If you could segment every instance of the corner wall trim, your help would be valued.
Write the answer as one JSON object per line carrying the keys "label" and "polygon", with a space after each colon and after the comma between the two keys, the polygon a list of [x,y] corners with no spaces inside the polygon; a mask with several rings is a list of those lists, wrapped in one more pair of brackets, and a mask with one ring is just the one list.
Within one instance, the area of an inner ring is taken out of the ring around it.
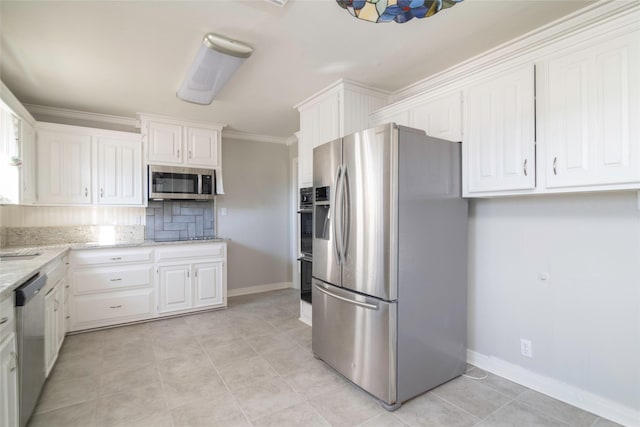
{"label": "corner wall trim", "polygon": [[477,367],[564,402],[602,417],[624,425],[637,425],[640,415],[640,411],[587,391],[580,388],[532,371],[522,367],[495,357],[486,355],[467,349],[467,362]]}
{"label": "corner wall trim", "polygon": [[288,288],[292,288],[292,282],[280,282],[278,283],[274,283],[258,285],[247,287],[235,289],[227,289],[227,296],[230,297],[259,293]]}

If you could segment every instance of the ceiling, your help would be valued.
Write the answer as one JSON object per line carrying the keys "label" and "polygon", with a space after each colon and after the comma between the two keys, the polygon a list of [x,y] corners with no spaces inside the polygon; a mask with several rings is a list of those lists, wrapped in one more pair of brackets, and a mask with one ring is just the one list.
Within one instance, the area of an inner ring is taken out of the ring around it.
{"label": "ceiling", "polygon": [[[0,5],[0,77],[21,102],[29,104],[129,117],[141,112],[226,124],[233,130],[270,136],[287,137],[299,129],[298,115],[293,106],[342,77],[389,91],[395,91],[594,2],[584,0],[467,0],[430,18],[399,24],[393,23],[375,24],[355,19],[332,0],[291,0],[282,8],[263,0],[157,1],[1,1]],[[255,53],[241,67],[209,106],[194,105],[178,100],[175,94],[206,32],[216,32],[252,45]]]}

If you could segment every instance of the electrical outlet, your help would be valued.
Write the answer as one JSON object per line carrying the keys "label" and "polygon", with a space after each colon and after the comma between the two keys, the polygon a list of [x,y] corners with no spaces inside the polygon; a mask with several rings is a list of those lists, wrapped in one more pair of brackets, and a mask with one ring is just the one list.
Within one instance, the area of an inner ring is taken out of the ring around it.
{"label": "electrical outlet", "polygon": [[532,352],[532,343],[530,340],[522,339],[520,340],[521,348],[521,355],[527,357],[531,358],[533,357]]}

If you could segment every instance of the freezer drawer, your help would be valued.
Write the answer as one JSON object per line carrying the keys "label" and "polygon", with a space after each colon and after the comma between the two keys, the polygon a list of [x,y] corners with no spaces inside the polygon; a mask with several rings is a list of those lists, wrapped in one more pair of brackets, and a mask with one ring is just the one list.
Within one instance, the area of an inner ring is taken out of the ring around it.
{"label": "freezer drawer", "polygon": [[313,279],[313,313],[312,346],[314,354],[354,383],[379,399],[390,405],[397,401],[396,378],[396,345],[397,303],[391,303],[360,295]]}

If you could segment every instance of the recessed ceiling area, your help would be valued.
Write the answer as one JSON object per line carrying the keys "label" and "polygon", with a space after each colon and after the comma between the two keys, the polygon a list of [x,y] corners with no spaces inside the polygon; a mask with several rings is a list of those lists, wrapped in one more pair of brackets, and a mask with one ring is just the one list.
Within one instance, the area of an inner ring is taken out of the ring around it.
{"label": "recessed ceiling area", "polygon": [[[388,23],[374,24],[354,18],[332,0],[290,0],[281,8],[262,0],[221,0],[205,2],[177,1],[68,1],[4,1],[0,2],[0,78],[22,103],[134,118],[140,112],[227,124],[229,129],[256,134],[287,137],[299,129],[298,113],[293,106],[341,77],[393,92],[593,3],[585,0],[546,1],[542,0],[466,0],[429,18],[413,20],[404,24]],[[195,105],[179,100],[175,95],[204,37],[210,31],[253,45],[254,53],[240,68],[209,106]]]}

